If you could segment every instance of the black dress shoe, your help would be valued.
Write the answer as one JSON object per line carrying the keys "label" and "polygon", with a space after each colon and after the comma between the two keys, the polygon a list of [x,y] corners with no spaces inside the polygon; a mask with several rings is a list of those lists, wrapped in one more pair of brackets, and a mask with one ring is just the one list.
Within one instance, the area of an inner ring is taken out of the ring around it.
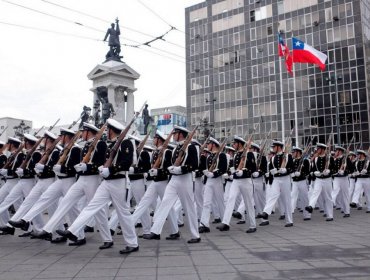
{"label": "black dress shoe", "polygon": [[18,221],[14,221],[10,220],[9,223],[11,225],[16,228],[19,228],[25,231],[27,231],[29,227],[29,222],[27,222],[22,219]]}
{"label": "black dress shoe", "polygon": [[259,226],[265,226],[269,225],[269,221],[264,221],[260,223]]}
{"label": "black dress shoe", "polygon": [[264,211],[261,215],[261,218],[267,220],[269,215],[265,212]]}
{"label": "black dress shoe", "polygon": [[127,254],[138,251],[139,250],[139,246],[135,247],[132,247],[126,246],[126,248],[122,250],[119,251],[120,254]]}
{"label": "black dress shoe", "polygon": [[26,232],[24,233],[17,236],[19,237],[30,237],[31,236],[31,232]]}
{"label": "black dress shoe", "polygon": [[324,214],[323,217],[327,217],[327,214]]}
{"label": "black dress shoe", "polygon": [[356,208],[357,206],[357,204],[352,202],[350,204],[351,209],[352,208]]}
{"label": "black dress shoe", "polygon": [[369,210],[367,211],[366,212],[366,213],[370,213],[370,210]]}
{"label": "black dress shoe", "polygon": [[68,229],[69,226],[68,223],[64,223],[63,225],[65,229]]}
{"label": "black dress shoe", "polygon": [[255,218],[258,219],[262,218],[262,215],[259,213],[258,213]]}
{"label": "black dress shoe", "polygon": [[304,210],[299,210],[300,213],[304,212],[302,211]]}
{"label": "black dress shoe", "polygon": [[151,217],[155,216],[154,215],[154,211],[151,211],[150,214]]}
{"label": "black dress shoe", "polygon": [[48,241],[52,241],[52,233],[49,233],[45,231],[40,232],[42,233],[37,234],[38,238],[43,239]]}
{"label": "black dress shoe", "polygon": [[322,213],[326,212],[323,210],[318,211],[321,213]]}
{"label": "black dress shoe", "polygon": [[2,233],[1,231],[0,235],[14,235],[15,231],[15,228],[13,227],[5,226],[7,227],[2,227],[1,229]]}
{"label": "black dress shoe", "polygon": [[74,242],[68,244],[68,246],[78,246],[85,245],[86,243],[86,238],[82,238],[84,239],[80,239]]}
{"label": "black dress shoe", "polygon": [[333,218],[327,218],[326,220],[327,222],[332,221],[333,221]]}
{"label": "black dress shoe", "polygon": [[111,236],[114,236],[115,232],[113,229],[110,229]]}
{"label": "black dress shoe", "polygon": [[223,231],[229,231],[230,227],[230,226],[225,224],[221,224],[221,225],[216,227],[218,230]]}
{"label": "black dress shoe", "polygon": [[242,214],[238,212],[235,212],[231,215],[235,218],[240,219],[242,218]]}
{"label": "black dress shoe", "polygon": [[362,207],[360,206],[356,209],[358,210],[362,210]]}
{"label": "black dress shoe", "polygon": [[247,222],[245,220],[241,220],[236,223],[237,224],[245,224]]}
{"label": "black dress shoe", "polygon": [[98,248],[101,249],[101,250],[110,248],[115,244],[112,242],[104,242],[103,245],[102,245]]}
{"label": "black dress shoe", "polygon": [[312,213],[313,212],[313,208],[310,206],[306,206],[305,209],[307,212]]}
{"label": "black dress shoe", "polygon": [[305,218],[302,220],[306,221],[310,221],[312,219],[310,218]]}
{"label": "black dress shoe", "polygon": [[255,228],[250,228],[245,232],[248,233],[253,233],[257,231],[257,229]]}
{"label": "black dress shoe", "polygon": [[67,239],[66,237],[58,237],[54,239],[51,239],[50,242],[54,244],[64,243],[68,240]]}
{"label": "black dress shoe", "polygon": [[182,224],[178,224],[178,227],[184,227],[184,223],[180,223]]}
{"label": "black dress shoe", "polygon": [[279,218],[279,220],[284,220],[285,219],[285,215],[281,215]]}
{"label": "black dress shoe", "polygon": [[78,241],[78,237],[72,234],[70,231],[66,230],[56,230],[56,233],[64,237],[65,237],[74,242],[77,242]]}
{"label": "black dress shoe", "polygon": [[149,235],[151,234],[141,234],[143,235],[138,235],[138,238],[149,239],[147,237],[151,236]]}
{"label": "black dress shoe", "polygon": [[160,234],[156,234],[151,232],[150,234],[143,235],[143,239],[152,240],[160,240]]}
{"label": "black dress shoe", "polygon": [[141,223],[137,223],[135,226],[135,228],[142,228],[142,224]]}
{"label": "black dress shoe", "polygon": [[212,220],[212,224],[216,224],[221,223],[221,219],[220,218],[216,218],[216,220],[215,218],[213,222]]}
{"label": "black dress shoe", "polygon": [[180,232],[176,232],[178,233],[171,234],[165,238],[167,239],[165,240],[178,240],[180,237]]}
{"label": "black dress shoe", "polygon": [[346,214],[342,217],[345,218],[351,217],[350,216],[350,214]]}
{"label": "black dress shoe", "polygon": [[200,226],[198,230],[200,234],[201,233],[209,233],[210,232],[210,228],[205,226]]}
{"label": "black dress shoe", "polygon": [[284,227],[293,227],[293,223],[288,223],[284,225],[286,226]]}
{"label": "black dress shoe", "polygon": [[201,240],[201,238],[193,238],[189,240],[186,242],[189,244],[199,243]]}
{"label": "black dress shoe", "polygon": [[86,225],[84,228],[84,232],[87,233],[88,232],[92,232],[90,233],[94,232],[94,227],[91,227]]}
{"label": "black dress shoe", "polygon": [[117,231],[116,235],[122,235],[123,234],[121,229],[118,230],[120,231]]}

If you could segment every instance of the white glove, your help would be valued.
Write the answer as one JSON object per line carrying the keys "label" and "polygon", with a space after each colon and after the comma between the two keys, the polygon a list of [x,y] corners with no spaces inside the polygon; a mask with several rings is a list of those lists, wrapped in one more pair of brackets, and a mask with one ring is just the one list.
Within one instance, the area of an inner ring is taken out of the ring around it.
{"label": "white glove", "polygon": [[270,172],[273,176],[274,175],[278,173],[278,171],[275,167],[274,169],[271,169]]}
{"label": "white glove", "polygon": [[324,176],[326,176],[330,174],[330,170],[329,169],[325,169],[323,172]]}
{"label": "white glove", "polygon": [[298,171],[294,172],[295,177],[298,177],[302,174]]}
{"label": "white glove", "polygon": [[204,175],[208,177],[206,178],[213,178],[214,176],[213,172],[207,171],[208,172]]}
{"label": "white glove", "polygon": [[80,164],[76,164],[74,167],[77,173],[78,172],[83,172],[87,171],[87,165],[84,163],[78,163]]}
{"label": "white glove", "polygon": [[359,173],[362,175],[366,175],[367,174],[367,170],[365,169],[361,169],[363,170]]}
{"label": "white glove", "polygon": [[7,176],[8,172],[8,170],[6,169],[0,169],[0,174],[3,176]]}
{"label": "white glove", "polygon": [[60,173],[61,169],[61,165],[57,164],[53,166],[53,171],[56,173]]}
{"label": "white glove", "polygon": [[129,174],[134,174],[135,172],[135,171],[134,167],[130,167],[128,171]]}
{"label": "white glove", "polygon": [[294,173],[294,172],[290,174],[291,179],[292,178],[296,177]]}
{"label": "white glove", "polygon": [[18,169],[14,172],[20,177],[22,177],[24,174],[24,170],[21,168],[16,168]]}
{"label": "white glove", "polygon": [[229,178],[231,180],[233,180],[233,175],[230,175]]}
{"label": "white glove", "polygon": [[344,175],[344,170],[339,170],[338,173],[340,175]]}
{"label": "white glove", "polygon": [[356,170],[353,174],[353,176],[357,176],[361,174],[357,171]]}
{"label": "white glove", "polygon": [[286,174],[287,173],[287,169],[285,168],[281,168],[277,171],[281,174]]}
{"label": "white glove", "polygon": [[182,171],[181,166],[171,166],[167,168],[169,169],[168,170],[171,174],[176,175],[181,175],[182,173]]}
{"label": "white glove", "polygon": [[237,177],[241,177],[243,174],[243,170],[237,170],[235,173],[235,174]]}
{"label": "white glove", "polygon": [[99,166],[100,175],[104,178],[105,178],[109,177],[110,173],[109,168],[102,167],[101,169]]}
{"label": "white glove", "polygon": [[233,174],[236,172],[236,171],[234,167],[230,167],[230,169],[229,169],[232,175]]}
{"label": "white glove", "polygon": [[270,173],[268,171],[266,174],[265,172],[265,176],[267,179],[270,175]]}
{"label": "white glove", "polygon": [[147,172],[143,173],[144,180],[145,179],[147,179],[148,175],[148,173]]}
{"label": "white glove", "polygon": [[259,172],[255,171],[257,172],[253,172],[252,175],[254,178],[258,178],[259,176]]}
{"label": "white glove", "polygon": [[222,174],[222,179],[225,180],[229,179],[229,175],[227,173],[223,173],[225,174]]}
{"label": "white glove", "polygon": [[149,171],[149,175],[153,177],[158,175],[158,170],[156,169],[150,169]]}
{"label": "white glove", "polygon": [[38,163],[35,165],[35,171],[38,173],[44,172],[43,171],[45,167],[45,165]]}
{"label": "white glove", "polygon": [[320,177],[322,175],[320,171],[315,171],[314,174],[316,177]]}

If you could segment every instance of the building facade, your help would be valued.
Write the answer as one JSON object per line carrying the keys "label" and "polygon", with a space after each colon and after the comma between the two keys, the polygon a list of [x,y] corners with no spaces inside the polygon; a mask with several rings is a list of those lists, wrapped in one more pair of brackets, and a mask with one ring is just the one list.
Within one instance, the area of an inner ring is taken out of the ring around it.
{"label": "building facade", "polygon": [[167,107],[152,109],[151,112],[151,116],[153,119],[153,124],[157,126],[158,129],[166,135],[168,135],[172,130],[175,124],[176,125],[187,127],[186,118],[186,108],[182,106],[169,106],[171,107]]}
{"label": "building facade", "polygon": [[3,133],[0,137],[0,141],[6,142],[8,137],[15,137],[22,138],[23,133],[29,133],[32,129],[32,121],[14,118],[8,117],[2,117],[4,118],[0,118],[0,133]]}
{"label": "building facade", "polygon": [[[369,144],[369,71],[370,5],[369,1],[351,0],[330,1],[326,0],[208,0],[186,9],[187,105],[187,118],[189,126],[195,126],[205,118],[215,128],[214,133],[216,137],[222,137],[229,128],[233,127],[233,134],[244,136],[255,130],[255,139],[263,139],[270,130],[272,138],[282,138],[282,113],[284,118],[285,136],[290,135],[292,130],[298,129],[298,140],[293,139],[293,144],[304,145],[312,135],[314,142],[325,142],[333,132],[335,143],[347,144],[354,137],[357,147],[367,148]],[[292,50],[291,39],[294,36],[328,55],[327,66],[325,72],[311,64],[294,64],[294,78],[288,74],[283,63],[281,70],[277,49],[277,35],[278,31],[285,38],[288,48]],[[295,122],[294,88],[296,93],[298,122]]]}

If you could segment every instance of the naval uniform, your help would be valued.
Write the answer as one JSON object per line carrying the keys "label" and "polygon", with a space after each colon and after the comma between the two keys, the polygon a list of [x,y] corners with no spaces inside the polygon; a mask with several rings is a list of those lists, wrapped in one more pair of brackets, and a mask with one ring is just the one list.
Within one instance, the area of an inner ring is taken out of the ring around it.
{"label": "naval uniform", "polygon": [[292,190],[291,194],[292,210],[293,213],[297,206],[298,197],[303,208],[303,218],[307,219],[311,218],[311,214],[306,210],[304,208],[309,203],[308,192],[307,176],[309,175],[310,171],[310,163],[308,159],[300,157],[293,159],[292,173],[291,178],[292,176]]}
{"label": "naval uniform", "polygon": [[199,168],[193,172],[194,180],[194,194],[196,206],[198,220],[202,219],[201,218],[203,206],[204,196],[204,191],[205,185],[202,180],[203,172],[206,168],[207,156],[203,154],[201,156],[200,154]]}
{"label": "naval uniform", "polygon": [[254,188],[254,193],[255,209],[257,214],[262,214],[264,208],[266,203],[266,197],[264,179],[264,175],[267,171],[267,158],[259,153],[258,153],[256,154],[255,155],[258,160],[261,156],[260,165],[256,167],[259,169],[256,172],[252,174],[252,180]]}
{"label": "naval uniform", "polygon": [[333,183],[332,198],[334,205],[341,208],[341,209],[346,215],[350,214],[350,210],[349,203],[350,203],[349,196],[349,184],[348,173],[347,164],[345,169],[341,170],[342,165],[345,160],[349,161],[350,160],[343,156],[344,155],[334,159],[333,169],[332,171],[334,179],[333,178]]}
{"label": "naval uniform", "polygon": [[363,192],[365,193],[366,200],[367,206],[367,210],[370,211],[370,181],[369,176],[370,178],[370,166],[368,158],[363,160],[357,160],[355,164],[355,170],[354,175],[356,179],[355,188],[352,200],[352,203],[356,203],[356,205],[358,205]]}
{"label": "naval uniform", "polygon": [[[0,169],[2,169],[5,165],[7,161],[7,156],[4,154],[0,154]],[[3,176],[0,176],[0,189],[1,187],[1,186],[5,184],[6,180]]]}
{"label": "naval uniform", "polygon": [[348,157],[347,162],[347,168],[349,180],[350,187],[349,188],[349,200],[351,203],[355,187],[355,181],[356,181],[354,176],[353,175],[353,174],[356,170],[356,165],[355,167],[356,160],[350,160]]}

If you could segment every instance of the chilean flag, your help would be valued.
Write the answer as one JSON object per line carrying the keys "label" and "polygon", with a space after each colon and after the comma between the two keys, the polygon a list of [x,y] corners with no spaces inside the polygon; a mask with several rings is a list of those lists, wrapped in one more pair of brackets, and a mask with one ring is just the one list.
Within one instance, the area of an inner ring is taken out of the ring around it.
{"label": "chilean flag", "polygon": [[327,59],[327,55],[315,49],[311,46],[305,43],[304,42],[293,37],[292,40],[293,48],[292,53],[293,51],[293,62],[296,63],[309,63],[316,64],[323,71],[324,71],[326,66],[325,63]]}
{"label": "chilean flag", "polygon": [[287,70],[289,74],[293,75],[292,69],[293,61],[288,47],[285,43],[280,33],[278,33],[278,53],[279,57],[284,57],[285,59],[285,63]]}

